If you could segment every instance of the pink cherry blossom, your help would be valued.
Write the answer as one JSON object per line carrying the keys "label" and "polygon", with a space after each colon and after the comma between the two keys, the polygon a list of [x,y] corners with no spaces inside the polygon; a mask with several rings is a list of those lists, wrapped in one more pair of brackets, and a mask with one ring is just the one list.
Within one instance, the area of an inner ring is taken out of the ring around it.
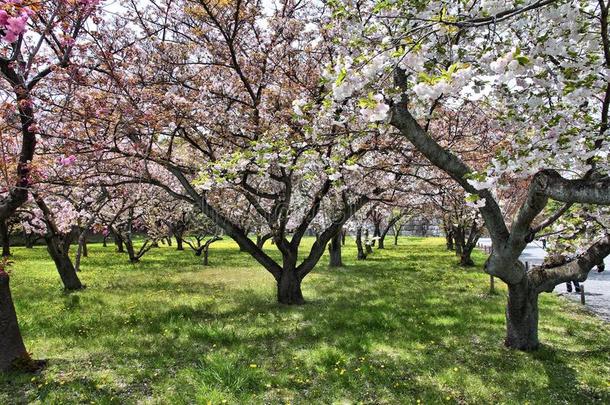
{"label": "pink cherry blossom", "polygon": [[61,158],[59,162],[62,166],[70,166],[74,164],[76,160],[76,156],[74,155],[69,155],[71,156]]}

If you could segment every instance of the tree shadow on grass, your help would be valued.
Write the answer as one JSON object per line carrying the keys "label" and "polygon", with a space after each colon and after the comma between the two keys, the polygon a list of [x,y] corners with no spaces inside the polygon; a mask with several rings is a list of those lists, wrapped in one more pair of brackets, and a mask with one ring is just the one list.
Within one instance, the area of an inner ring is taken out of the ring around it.
{"label": "tree shadow on grass", "polygon": [[[307,305],[298,308],[275,304],[274,280],[259,267],[248,271],[216,267],[206,268],[189,265],[184,252],[163,252],[162,258],[151,257],[151,264],[122,273],[124,265],[110,261],[111,270],[95,279],[99,287],[63,299],[44,289],[20,291],[20,301],[33,300],[23,312],[42,314],[24,323],[29,336],[43,330],[46,339],[57,343],[67,352],[55,351],[45,378],[53,382],[62,374],[66,383],[54,387],[45,400],[72,398],[73,391],[95,401],[111,402],[114,396],[129,404],[148,397],[162,402],[184,403],[226,399],[234,403],[326,403],[336,401],[372,403],[403,403],[421,399],[427,402],[507,402],[546,402],[550,397],[547,389],[572,400],[596,401],[600,394],[586,387],[569,360],[575,352],[556,350],[556,344],[533,354],[509,351],[503,347],[505,294],[486,295],[488,277],[473,270],[455,269],[452,254],[438,255],[439,247],[423,248],[420,242],[374,254],[374,260],[356,262],[353,249],[346,249],[344,270],[327,269],[323,262],[303,284]],[[255,265],[244,253],[229,250],[217,253],[224,261],[241,268]],[[558,300],[545,300],[544,307],[554,318],[545,328],[558,328],[570,315],[558,313]],[[31,399],[41,391],[24,380],[7,389]],[[590,364],[600,364],[608,355],[601,350],[585,359]],[[111,374],[113,383],[100,384],[100,375]],[[586,331],[577,329],[568,339],[579,340]],[[256,287],[236,287],[234,279]],[[229,281],[213,278],[223,271]],[[180,271],[166,271],[173,266],[183,267]],[[409,260],[396,259],[407,255]]]}

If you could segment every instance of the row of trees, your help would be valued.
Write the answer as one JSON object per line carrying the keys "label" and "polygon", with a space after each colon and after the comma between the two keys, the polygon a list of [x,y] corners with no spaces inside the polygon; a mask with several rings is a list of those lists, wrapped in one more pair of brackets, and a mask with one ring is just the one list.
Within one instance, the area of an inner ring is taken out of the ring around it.
{"label": "row of trees", "polygon": [[[534,1],[507,6],[499,2],[412,2],[342,1],[323,2],[232,0],[164,0],[156,2],[130,2],[107,14],[98,0],[51,0],[34,4],[18,1],[0,2],[0,92],[5,108],[0,120],[3,178],[0,224],[27,221],[30,232],[42,232],[60,273],[76,276],[89,228],[112,234],[134,262],[170,230],[181,243],[189,221],[210,222],[255,259],[276,280],[278,302],[290,305],[304,304],[301,283],[319,261],[329,243],[336,262],[341,231],[352,224],[358,236],[370,219],[376,242],[383,246],[386,234],[414,209],[439,210],[449,240],[466,266],[484,224],[493,241],[493,251],[484,269],[509,285],[506,345],[525,350],[537,348],[538,295],[569,279],[585,279],[589,270],[609,253],[608,111],[610,104],[610,83],[605,73],[610,64],[607,1]],[[10,294],[7,268],[0,269],[0,324],[7,326],[0,336],[0,369],[28,356],[22,341]],[[528,272],[518,258],[528,242],[542,233],[552,234],[554,248],[571,257],[558,265],[537,267]],[[78,250],[73,272],[67,254],[69,229],[77,228]],[[151,240],[137,251],[131,238],[135,229],[145,230]],[[279,261],[262,249],[269,238],[282,255]],[[315,232],[315,243],[303,253],[302,241],[307,232]],[[206,242],[195,238],[192,248],[204,251]],[[78,289],[80,281],[61,278]]]}

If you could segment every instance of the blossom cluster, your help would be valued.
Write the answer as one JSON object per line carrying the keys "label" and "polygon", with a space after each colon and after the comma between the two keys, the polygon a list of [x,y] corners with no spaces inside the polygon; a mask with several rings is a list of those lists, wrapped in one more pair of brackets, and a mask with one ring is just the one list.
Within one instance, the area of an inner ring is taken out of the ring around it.
{"label": "blossom cluster", "polygon": [[1,40],[8,43],[14,43],[25,31],[27,22],[32,12],[30,8],[23,6],[22,0],[5,0],[0,2],[0,26]]}

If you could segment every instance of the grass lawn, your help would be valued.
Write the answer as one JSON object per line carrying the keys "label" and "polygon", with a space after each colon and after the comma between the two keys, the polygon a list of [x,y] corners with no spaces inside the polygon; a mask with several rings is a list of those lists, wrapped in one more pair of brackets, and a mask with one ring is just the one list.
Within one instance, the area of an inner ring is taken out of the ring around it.
{"label": "grass lawn", "polygon": [[484,256],[475,254],[476,269],[457,268],[455,256],[445,251],[443,239],[402,238],[398,247],[391,246],[358,263],[352,239],[344,251],[345,268],[328,270],[326,256],[304,283],[305,307],[284,307],[275,303],[275,280],[245,253],[241,253],[231,241],[217,242],[210,250],[211,267],[203,267],[193,254],[163,247],[148,253],[137,266],[129,264],[126,256],[115,253],[114,248],[92,245],[80,276],[88,288],[80,293],[63,294],[58,276],[43,246],[30,250],[14,248],[12,289],[25,342],[35,358],[49,359],[48,368],[38,376],[0,375],[0,403],[199,404],[290,404],[529,403],[610,403],[610,328],[576,304],[548,294],[541,296],[540,337],[544,347],[535,353],[516,352],[503,348],[505,289],[497,282],[498,294],[488,295],[489,278],[480,271]]}

